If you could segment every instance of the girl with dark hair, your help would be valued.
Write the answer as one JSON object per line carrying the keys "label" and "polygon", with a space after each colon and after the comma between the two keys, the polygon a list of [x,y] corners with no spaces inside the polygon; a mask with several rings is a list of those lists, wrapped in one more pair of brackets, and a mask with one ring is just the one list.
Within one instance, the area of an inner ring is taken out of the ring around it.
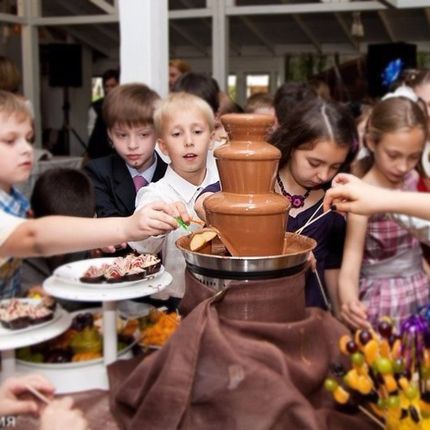
{"label": "girl with dark hair", "polygon": [[[292,202],[286,230],[293,232],[303,227],[303,234],[316,240],[317,246],[314,252],[316,259],[316,269],[323,283],[323,287],[327,289],[335,312],[337,312],[337,279],[341,262],[345,229],[345,222],[342,216],[334,212],[328,214],[308,227],[304,227],[310,219],[322,215],[322,206],[325,190],[334,176],[341,170],[346,170],[350,162],[354,159],[358,146],[358,139],[354,121],[347,110],[335,102],[315,98],[296,106],[290,114],[271,137],[270,142],[282,151],[277,178],[275,191],[287,197]],[[327,307],[324,294],[319,287],[315,274],[308,272],[306,284],[306,302],[308,306]],[[212,192],[219,191],[219,183],[206,188],[196,204],[199,215],[204,216],[203,201]]]}

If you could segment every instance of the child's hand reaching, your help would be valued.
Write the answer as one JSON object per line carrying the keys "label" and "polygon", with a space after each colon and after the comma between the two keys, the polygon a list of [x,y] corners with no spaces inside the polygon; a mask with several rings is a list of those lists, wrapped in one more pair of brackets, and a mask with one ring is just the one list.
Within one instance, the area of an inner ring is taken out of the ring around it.
{"label": "child's hand reaching", "polygon": [[28,392],[27,386],[29,385],[49,397],[54,393],[54,386],[46,379],[40,375],[31,374],[26,376],[8,378],[0,385],[0,416],[5,415],[12,415],[29,414],[31,413],[38,414],[39,410],[39,404],[34,400],[25,400],[19,397]]}
{"label": "child's hand reaching", "polygon": [[384,203],[387,191],[381,188],[369,185],[353,175],[341,173],[337,175],[332,182],[332,188],[327,191],[324,200],[324,211],[328,210],[332,208],[340,212],[350,212],[361,215],[370,215],[378,212],[384,210]]}
{"label": "child's hand reaching", "polygon": [[177,220],[175,218],[179,217],[183,220],[185,224],[190,224],[191,218],[186,209],[185,205],[181,202],[177,202],[169,204],[164,202],[159,201],[150,203],[136,211],[129,219],[133,222],[128,226],[130,231],[127,233],[127,237],[133,237],[133,240],[141,240],[151,236],[155,236],[165,234],[179,227]]}
{"label": "child's hand reaching", "polygon": [[358,300],[352,300],[343,304],[342,305],[340,315],[341,319],[350,327],[354,329],[363,328],[369,328],[370,325],[367,319],[367,308],[363,303]]}
{"label": "child's hand reaching", "polygon": [[70,430],[88,430],[89,426],[87,421],[84,417],[82,411],[78,409],[73,409],[73,399],[70,397],[66,397],[61,399],[52,401],[44,410],[41,415],[40,424],[40,430],[61,430],[65,429]]}

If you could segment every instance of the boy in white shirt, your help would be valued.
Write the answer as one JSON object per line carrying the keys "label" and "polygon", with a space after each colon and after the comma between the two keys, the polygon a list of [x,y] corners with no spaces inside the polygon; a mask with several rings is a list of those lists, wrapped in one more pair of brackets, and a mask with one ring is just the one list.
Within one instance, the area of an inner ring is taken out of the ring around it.
{"label": "boy in white shirt", "polygon": [[[194,204],[197,197],[205,187],[217,179],[217,174],[206,167],[208,151],[214,127],[214,115],[209,105],[202,99],[191,94],[183,92],[169,94],[167,99],[163,100],[154,113],[154,123],[160,150],[171,159],[164,177],[157,182],[150,184],[139,191],[136,198],[136,210],[152,201],[162,200],[168,203],[179,201],[183,202],[187,209],[190,217],[196,216]],[[163,300],[170,299],[178,304],[184,293],[185,289],[184,271],[185,267],[185,260],[180,250],[175,245],[176,240],[188,232],[178,229],[162,236],[150,237],[142,241],[129,243],[131,247],[139,252],[162,253],[162,260],[166,270],[173,275],[173,282],[168,288],[154,297]],[[190,231],[197,227],[191,224]]]}

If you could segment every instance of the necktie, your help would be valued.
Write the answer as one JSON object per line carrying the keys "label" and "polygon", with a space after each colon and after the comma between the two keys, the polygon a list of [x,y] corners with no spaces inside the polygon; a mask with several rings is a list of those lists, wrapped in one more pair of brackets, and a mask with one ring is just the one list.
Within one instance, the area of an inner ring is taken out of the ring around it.
{"label": "necktie", "polygon": [[140,189],[141,188],[147,185],[148,185],[148,183],[144,177],[140,175],[138,175],[134,177],[133,180],[135,187],[137,193]]}

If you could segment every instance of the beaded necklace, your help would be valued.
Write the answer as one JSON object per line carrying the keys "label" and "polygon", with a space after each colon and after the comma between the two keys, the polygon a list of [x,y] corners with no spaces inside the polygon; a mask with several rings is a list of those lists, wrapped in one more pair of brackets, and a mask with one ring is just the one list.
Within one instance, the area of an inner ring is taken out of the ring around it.
{"label": "beaded necklace", "polygon": [[286,191],[283,183],[279,175],[277,175],[277,182],[281,191],[284,196],[288,198],[293,208],[300,208],[304,206],[304,203],[306,199],[309,195],[311,191],[311,189],[307,189],[304,195],[295,195],[297,194],[292,195]]}

